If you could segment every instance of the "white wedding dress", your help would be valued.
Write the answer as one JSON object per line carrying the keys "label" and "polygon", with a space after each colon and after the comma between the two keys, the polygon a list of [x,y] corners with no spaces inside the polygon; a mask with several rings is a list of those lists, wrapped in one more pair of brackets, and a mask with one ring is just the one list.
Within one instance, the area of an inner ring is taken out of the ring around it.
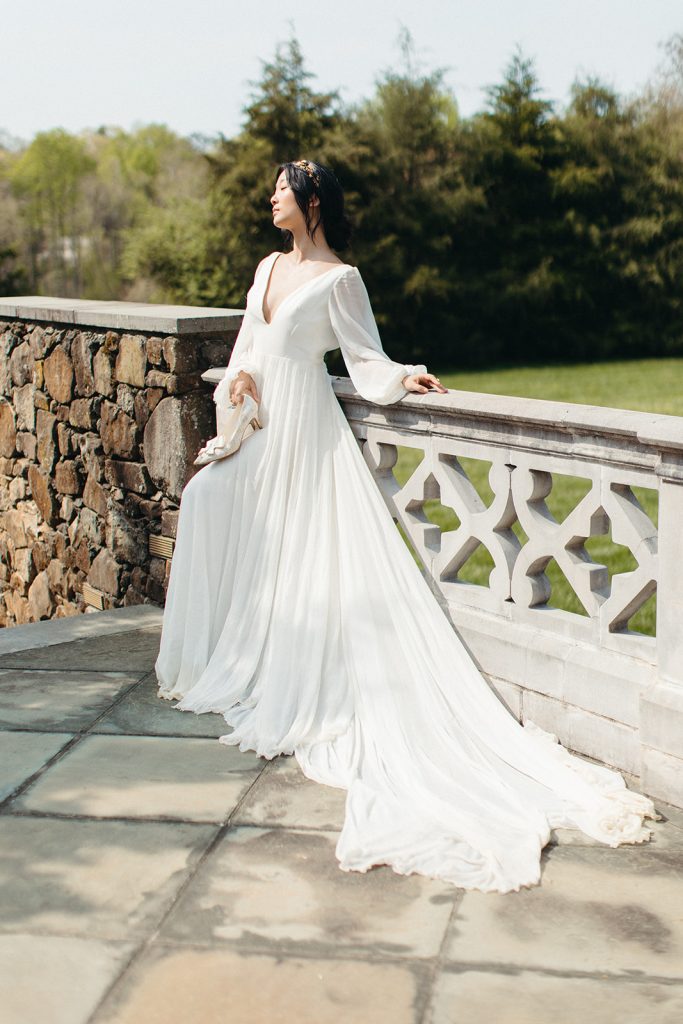
{"label": "white wedding dress", "polygon": [[200,468],[183,490],[156,671],[160,697],[179,700],[178,710],[220,713],[233,729],[219,739],[268,758],[293,753],[307,778],[346,790],[345,821],[335,850],[341,869],[360,871],[385,863],[401,874],[417,872],[472,890],[506,892],[540,882],[540,853],[555,826],[577,829],[609,846],[647,841],[652,835],[642,818],[659,818],[651,799],[628,789],[620,773],[571,755],[553,736],[530,723],[520,724],[486,682],[436,600],[397,529],[335,395],[322,355],[340,347],[352,382],[362,397],[384,405],[405,396],[402,377],[427,368],[396,363],[384,353],[363,280],[357,268],[342,263],[301,285],[278,306],[269,324],[262,311],[276,252],[261,262],[247,297],[246,312],[225,374],[213,397],[226,402],[229,381],[242,368],[256,381],[262,429],[247,437],[236,454]]}

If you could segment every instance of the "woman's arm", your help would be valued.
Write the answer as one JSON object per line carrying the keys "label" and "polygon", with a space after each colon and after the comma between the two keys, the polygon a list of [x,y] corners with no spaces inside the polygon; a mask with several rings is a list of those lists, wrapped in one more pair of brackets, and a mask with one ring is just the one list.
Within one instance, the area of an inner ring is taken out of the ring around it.
{"label": "woman's arm", "polygon": [[427,370],[424,364],[403,364],[393,361],[384,351],[365,285],[357,268],[353,267],[336,279],[331,290],[329,305],[330,319],[351,379],[357,391],[366,399],[381,404],[391,404],[399,400],[409,391],[424,392],[431,389],[426,384],[432,384],[437,390],[446,391]]}
{"label": "woman's arm", "polygon": [[217,386],[212,397],[216,404],[232,402],[232,387],[236,377],[243,372],[250,375],[253,380],[258,371],[251,358],[253,337],[253,331],[252,314],[246,310],[224,375]]}
{"label": "woman's arm", "polygon": [[[216,387],[213,396],[214,402],[232,402],[234,393],[233,384],[240,373],[244,376],[240,379],[244,382],[239,390],[240,394],[247,390],[258,401],[256,378],[258,374],[258,369],[252,360],[253,342],[253,317],[250,311],[246,308],[240,328],[232,348],[231,355],[224,376]],[[260,260],[255,272],[253,284],[265,260]]]}

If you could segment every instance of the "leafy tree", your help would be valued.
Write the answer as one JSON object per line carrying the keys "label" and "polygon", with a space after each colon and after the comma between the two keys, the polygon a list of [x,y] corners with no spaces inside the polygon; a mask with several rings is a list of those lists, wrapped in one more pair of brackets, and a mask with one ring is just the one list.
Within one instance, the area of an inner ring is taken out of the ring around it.
{"label": "leafy tree", "polygon": [[[333,167],[343,185],[355,230],[345,261],[361,265],[385,346],[396,359],[425,362],[441,371],[455,366],[682,353],[683,269],[683,35],[673,36],[666,45],[667,62],[640,96],[627,102],[596,78],[574,83],[568,108],[561,114],[543,96],[532,62],[516,51],[499,83],[489,87],[484,111],[462,120],[443,71],[421,68],[410,32],[401,29],[397,65],[379,75],[372,96],[352,106],[342,106],[337,92],[316,91],[296,38],[278,46],[245,104],[242,129],[232,138],[179,137],[164,125],[151,124],[129,132],[108,125],[74,138],[62,129],[39,133],[30,144],[0,139],[0,293],[35,292],[242,307],[257,259],[280,244],[268,201],[278,164],[304,155]],[[340,357],[330,357],[334,372],[344,372]]]}
{"label": "leafy tree", "polygon": [[[68,295],[79,291],[81,279],[81,240],[85,226],[80,216],[79,203],[81,185],[85,176],[92,171],[94,164],[83,143],[60,128],[37,134],[31,143],[9,167],[9,179],[20,206],[26,229],[25,240],[31,279],[35,283],[39,276],[53,288],[56,294]],[[40,265],[43,258],[47,266]]]}
{"label": "leafy tree", "polygon": [[8,170],[13,158],[9,150],[0,139],[0,295],[9,295],[26,294],[29,289],[28,274],[20,252],[22,248],[22,224],[18,208],[18,202],[12,194],[8,179]]}
{"label": "leafy tree", "polygon": [[204,304],[206,300],[206,282],[209,272],[206,262],[206,239],[209,228],[208,168],[205,156],[189,139],[180,138],[164,125],[149,125],[130,135],[119,130],[104,139],[101,146],[94,203],[101,212],[99,219],[104,229],[98,233],[98,248],[105,251],[108,241],[115,246],[105,264],[114,267],[119,275],[119,290],[122,297],[133,300]]}
{"label": "leafy tree", "polygon": [[27,273],[21,263],[16,249],[9,245],[0,247],[0,295],[5,296],[26,294],[29,286]]}

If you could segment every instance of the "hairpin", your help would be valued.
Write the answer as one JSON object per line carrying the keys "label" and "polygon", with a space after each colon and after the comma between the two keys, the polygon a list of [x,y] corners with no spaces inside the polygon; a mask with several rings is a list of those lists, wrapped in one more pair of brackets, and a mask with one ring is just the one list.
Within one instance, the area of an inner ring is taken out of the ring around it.
{"label": "hairpin", "polygon": [[294,162],[294,165],[303,168],[309,176],[314,182],[316,186],[320,186],[320,175],[314,171],[310,162],[302,159]]}

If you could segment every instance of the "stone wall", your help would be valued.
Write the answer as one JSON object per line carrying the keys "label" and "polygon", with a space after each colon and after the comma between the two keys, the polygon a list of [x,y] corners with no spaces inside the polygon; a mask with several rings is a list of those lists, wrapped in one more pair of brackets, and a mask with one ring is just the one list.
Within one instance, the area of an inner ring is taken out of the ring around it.
{"label": "stone wall", "polygon": [[0,626],[4,626],[139,603],[164,604],[181,490],[195,470],[191,462],[201,444],[215,433],[215,406],[202,373],[210,367],[226,363],[241,319],[241,311],[117,303],[76,302],[46,297],[0,299]]}

